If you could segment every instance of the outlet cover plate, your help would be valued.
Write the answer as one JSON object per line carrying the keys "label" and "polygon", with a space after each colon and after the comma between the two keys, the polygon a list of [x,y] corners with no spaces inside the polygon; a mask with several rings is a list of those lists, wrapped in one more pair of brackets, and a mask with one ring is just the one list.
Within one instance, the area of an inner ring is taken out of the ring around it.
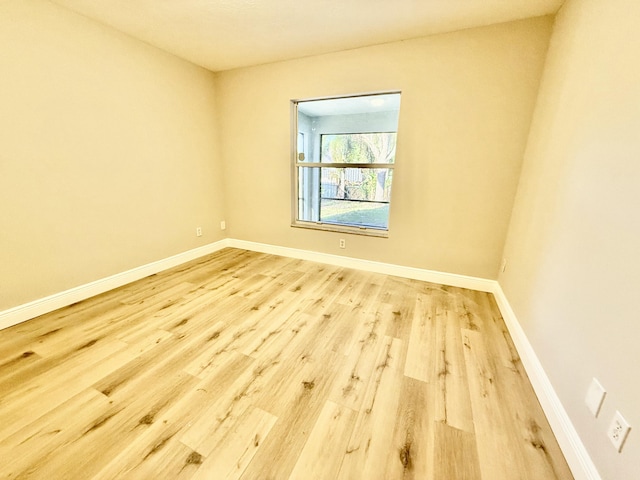
{"label": "outlet cover plate", "polygon": [[628,422],[622,416],[617,410],[607,432],[607,434],[612,443],[619,453],[620,452],[627,437],[631,428]]}
{"label": "outlet cover plate", "polygon": [[593,378],[586,395],[585,402],[587,406],[593,415],[597,417],[605,397],[606,391],[596,378]]}

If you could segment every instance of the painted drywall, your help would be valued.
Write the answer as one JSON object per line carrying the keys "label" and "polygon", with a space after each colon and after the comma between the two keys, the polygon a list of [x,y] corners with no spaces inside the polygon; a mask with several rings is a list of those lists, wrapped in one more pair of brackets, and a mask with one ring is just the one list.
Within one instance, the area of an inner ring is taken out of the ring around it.
{"label": "painted drywall", "polygon": [[[224,171],[228,229],[232,238],[479,277],[496,278],[553,20],[544,17],[494,26],[218,73],[216,79]],[[290,100],[390,90],[402,90],[402,97],[388,239],[350,235],[291,227],[291,135]],[[345,238],[347,249],[338,249],[338,239]]]}
{"label": "painted drywall", "polygon": [[[638,380],[640,325],[637,306],[640,283],[640,68],[640,3],[634,0],[569,0],[557,17],[524,164],[505,251],[508,264],[499,281],[564,406],[602,476],[606,480],[638,478],[640,468],[640,384]],[[621,453],[617,453],[605,435],[615,411],[619,410],[634,427]],[[598,419],[593,417],[583,402],[592,377],[597,377],[608,392]]]}
{"label": "painted drywall", "polygon": [[[46,1],[26,0],[3,0],[0,9],[0,311],[222,239],[219,223],[223,210],[215,111],[214,74]],[[196,226],[203,227],[203,237],[195,237]]]}

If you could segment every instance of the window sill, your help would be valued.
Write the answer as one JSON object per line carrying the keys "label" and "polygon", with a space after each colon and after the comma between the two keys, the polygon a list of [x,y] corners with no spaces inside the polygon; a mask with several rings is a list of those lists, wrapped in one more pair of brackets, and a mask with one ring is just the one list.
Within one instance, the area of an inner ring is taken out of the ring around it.
{"label": "window sill", "polygon": [[314,222],[293,221],[291,227],[326,231],[359,235],[384,238],[388,238],[388,230],[369,227],[361,227]]}

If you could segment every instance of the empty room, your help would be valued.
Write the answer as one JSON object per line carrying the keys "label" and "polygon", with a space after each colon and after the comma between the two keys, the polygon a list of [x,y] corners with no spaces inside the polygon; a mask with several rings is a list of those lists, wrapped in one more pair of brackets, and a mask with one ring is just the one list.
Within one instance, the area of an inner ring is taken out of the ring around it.
{"label": "empty room", "polygon": [[640,383],[638,379],[640,328],[635,298],[640,282],[640,3],[629,0],[309,1],[137,0],[0,0],[0,479],[211,479],[630,480],[640,478]]}

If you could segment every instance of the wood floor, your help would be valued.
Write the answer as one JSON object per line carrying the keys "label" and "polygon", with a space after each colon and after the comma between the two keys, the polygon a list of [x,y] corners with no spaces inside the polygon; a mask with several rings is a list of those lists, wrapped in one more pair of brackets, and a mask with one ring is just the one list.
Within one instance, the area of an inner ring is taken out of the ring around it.
{"label": "wood floor", "polygon": [[548,480],[572,477],[528,380],[491,294],[234,249],[225,250],[0,332],[0,478],[85,479],[295,479]]}

